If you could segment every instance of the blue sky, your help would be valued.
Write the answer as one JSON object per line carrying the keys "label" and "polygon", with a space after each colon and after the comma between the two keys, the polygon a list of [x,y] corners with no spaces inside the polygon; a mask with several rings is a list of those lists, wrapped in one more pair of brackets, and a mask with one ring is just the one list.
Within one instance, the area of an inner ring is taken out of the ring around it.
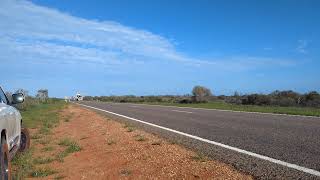
{"label": "blue sky", "polygon": [[231,94],[235,91],[243,93],[267,93],[277,89],[281,90],[290,89],[301,92],[313,90],[320,91],[320,1],[315,0],[297,1],[293,0],[269,1],[223,1],[201,0],[194,1],[170,0],[157,0],[153,1],[141,0],[120,0],[112,1],[106,0],[90,1],[68,0],[35,0],[31,1],[13,0],[0,0],[0,42],[1,84],[8,92],[22,87],[34,94],[39,88],[49,88],[49,95],[60,97],[73,95],[78,91],[86,95],[119,95],[130,94],[139,95],[162,94],[189,94],[194,85],[203,85],[208,87],[216,94]]}

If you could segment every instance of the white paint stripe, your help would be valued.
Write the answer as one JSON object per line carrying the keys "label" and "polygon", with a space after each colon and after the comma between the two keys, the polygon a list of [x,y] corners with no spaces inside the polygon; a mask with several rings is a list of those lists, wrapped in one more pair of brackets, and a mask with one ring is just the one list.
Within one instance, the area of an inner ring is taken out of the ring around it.
{"label": "white paint stripe", "polygon": [[290,168],[307,173],[313,175],[320,177],[320,172],[313,169],[308,168],[304,167],[294,164],[286,162],[276,159],[266,156],[258,154],[238,148],[227,145],[217,142],[206,139],[196,136],[182,132],[172,129],[161,126],[130,117],[105,110],[90,106],[82,104],[76,103],[77,104],[94,109],[101,111],[107,112],[107,113],[111,114],[128,119],[138,122],[165,130],[181,135],[194,139],[204,142],[214,145],[224,148],[241,153],[257,158],[271,162],[277,164]]}
{"label": "white paint stripe", "polygon": [[185,111],[175,110],[171,110],[175,112],[190,113],[194,113],[193,112]]}
{"label": "white paint stripe", "polygon": [[[273,113],[255,112],[242,111],[230,110],[219,109],[211,108],[201,108],[187,107],[177,106],[173,106],[167,105],[169,106],[164,105],[160,105],[142,104],[136,104],[134,105],[145,106],[151,106],[166,107],[179,108],[184,109],[184,108],[188,109],[203,110],[215,111],[230,112],[244,113],[255,114],[271,115],[282,116],[302,117],[311,118],[320,118],[319,116],[315,116],[299,115],[285,114]],[[133,104],[131,103],[109,103],[112,104]]]}

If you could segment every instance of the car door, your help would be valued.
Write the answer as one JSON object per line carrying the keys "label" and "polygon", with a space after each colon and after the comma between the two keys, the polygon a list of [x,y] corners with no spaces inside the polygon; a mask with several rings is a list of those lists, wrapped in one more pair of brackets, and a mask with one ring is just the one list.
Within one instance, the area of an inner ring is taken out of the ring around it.
{"label": "car door", "polygon": [[9,106],[8,110],[9,108],[10,114],[9,112],[10,121],[12,121],[12,130],[13,136],[12,134],[13,139],[10,143],[10,146],[11,148],[16,145],[19,145],[21,132],[21,119],[22,119],[20,114],[18,110],[14,107],[13,106]]}
{"label": "car door", "polygon": [[[2,133],[2,130],[8,131],[7,130],[9,126],[8,124],[9,120],[9,113],[8,106],[0,101],[0,130]],[[5,134],[8,135],[8,133]]]}
{"label": "car door", "polygon": [[8,138],[7,141],[9,144],[9,149],[11,149],[14,145],[17,138],[17,132],[16,134],[17,128],[17,121],[15,117],[15,109],[12,107],[7,104],[9,104],[8,99],[7,99],[5,94],[1,88],[0,89],[0,102],[1,106],[3,109],[3,114],[5,123],[5,127],[2,127],[6,129],[6,130]]}

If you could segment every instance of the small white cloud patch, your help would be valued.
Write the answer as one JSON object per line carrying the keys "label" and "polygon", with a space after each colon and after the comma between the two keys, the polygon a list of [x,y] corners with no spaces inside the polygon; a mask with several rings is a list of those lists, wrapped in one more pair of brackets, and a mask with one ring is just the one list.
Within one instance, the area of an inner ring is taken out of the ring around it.
{"label": "small white cloud patch", "polygon": [[296,47],[297,52],[305,54],[307,53],[306,47],[307,48],[309,41],[305,40],[298,40],[298,44],[297,49]]}

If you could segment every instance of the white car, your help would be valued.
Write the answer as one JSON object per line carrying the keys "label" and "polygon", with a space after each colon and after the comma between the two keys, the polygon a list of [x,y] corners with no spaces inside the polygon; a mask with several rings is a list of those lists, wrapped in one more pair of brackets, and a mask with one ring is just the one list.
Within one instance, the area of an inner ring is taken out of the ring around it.
{"label": "white car", "polygon": [[18,151],[23,151],[29,147],[30,143],[29,134],[27,129],[21,128],[22,118],[20,112],[14,107],[12,105],[24,102],[24,95],[20,93],[12,95],[12,100],[10,103],[1,87],[0,88],[0,127],[1,137],[0,160],[0,180],[10,179],[10,161],[13,157]]}

